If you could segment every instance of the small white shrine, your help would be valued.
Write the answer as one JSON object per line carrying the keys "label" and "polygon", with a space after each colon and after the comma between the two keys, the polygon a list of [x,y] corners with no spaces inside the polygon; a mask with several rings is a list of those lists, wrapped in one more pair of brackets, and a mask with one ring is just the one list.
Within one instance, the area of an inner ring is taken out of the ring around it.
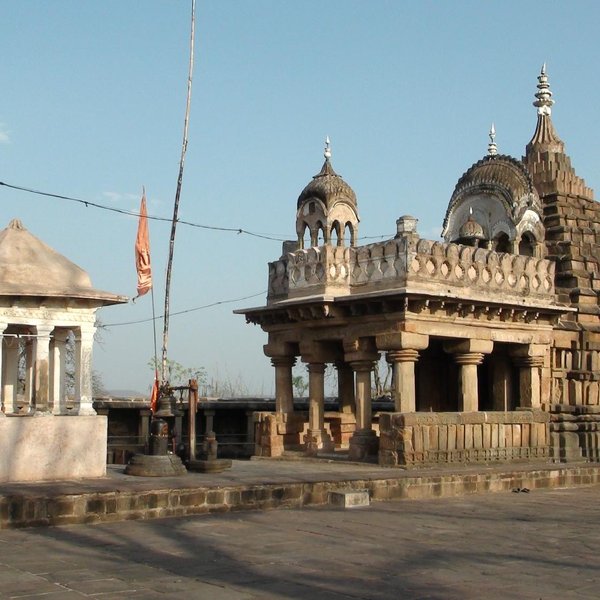
{"label": "small white shrine", "polygon": [[103,476],[106,472],[107,421],[105,416],[96,415],[92,405],[92,355],[97,309],[103,306],[127,302],[126,297],[94,289],[87,273],[26,230],[20,221],[15,219],[0,234],[0,428],[0,482],[52,480]]}

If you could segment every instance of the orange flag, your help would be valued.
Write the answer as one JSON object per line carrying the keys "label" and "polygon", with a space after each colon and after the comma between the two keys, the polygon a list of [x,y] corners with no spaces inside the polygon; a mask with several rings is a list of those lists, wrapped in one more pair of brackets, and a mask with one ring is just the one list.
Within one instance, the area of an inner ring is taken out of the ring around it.
{"label": "orange flag", "polygon": [[150,250],[148,225],[145,190],[144,191],[141,201],[138,228],[135,246],[135,256],[137,275],[137,294],[136,298],[146,294],[152,287],[152,276],[150,260]]}
{"label": "orange flag", "polygon": [[152,414],[156,413],[157,408],[159,392],[158,374],[158,370],[155,370],[155,377],[154,382],[151,393],[150,402],[150,406]]}

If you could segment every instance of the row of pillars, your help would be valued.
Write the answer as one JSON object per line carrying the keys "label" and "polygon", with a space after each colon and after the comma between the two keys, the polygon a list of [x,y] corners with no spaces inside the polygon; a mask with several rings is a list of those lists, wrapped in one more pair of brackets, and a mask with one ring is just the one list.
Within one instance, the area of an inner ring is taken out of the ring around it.
{"label": "row of pillars", "polygon": [[[317,444],[317,448],[327,450],[332,446],[324,428],[324,375],[326,362],[333,362],[338,372],[338,394],[342,412],[354,412],[356,419],[356,431],[354,436],[364,441],[366,437],[372,435],[371,378],[372,371],[380,356],[378,350],[385,350],[387,360],[393,366],[393,396],[396,412],[410,413],[416,411],[415,365],[422,350],[426,349],[429,344],[429,335],[398,333],[393,335],[382,335],[372,339],[366,338],[344,345],[344,361],[327,361],[327,351],[320,354],[312,348],[310,353],[302,354],[302,361],[306,363],[309,376],[309,422],[307,443]],[[443,346],[460,368],[458,386],[459,412],[476,412],[479,408],[477,367],[483,362],[484,356],[493,351],[493,341],[468,339],[464,340],[449,340]],[[519,370],[519,385],[520,407],[539,407],[541,403],[541,384],[540,369],[543,365],[547,347],[543,345],[515,345],[511,358]],[[294,412],[293,401],[292,368],[296,362],[296,357],[291,355],[281,356],[272,356],[271,360],[276,372],[276,412],[289,415]],[[506,411],[508,391],[508,372],[501,373],[502,381],[496,386],[499,399],[496,408]],[[273,345],[266,345],[265,350],[268,354],[274,350]]]}
{"label": "row of pillars", "polygon": [[[1,417],[10,414],[46,414],[63,415],[67,414],[90,415],[96,414],[92,405],[92,367],[91,362],[95,328],[91,326],[74,328],[74,401],[72,410],[67,410],[66,369],[66,345],[70,330],[49,325],[25,326],[21,324],[13,327],[8,323],[0,323],[0,387]],[[20,340],[24,340],[24,406],[20,411],[18,406]],[[10,333],[11,328],[19,333]]]}

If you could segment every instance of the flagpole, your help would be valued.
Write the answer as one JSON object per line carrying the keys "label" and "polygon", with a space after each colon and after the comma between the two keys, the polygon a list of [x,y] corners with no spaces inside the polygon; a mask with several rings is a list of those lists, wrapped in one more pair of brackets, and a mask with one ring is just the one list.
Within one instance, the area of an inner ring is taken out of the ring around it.
{"label": "flagpole", "polygon": [[191,101],[192,79],[194,59],[194,40],[195,18],[195,0],[192,0],[191,15],[190,50],[189,70],[187,88],[187,95],[182,147],[173,214],[166,274],[162,351],[162,382],[166,384],[167,356],[169,321],[169,312],[170,290],[175,238],[179,204],[188,139],[189,114]]}

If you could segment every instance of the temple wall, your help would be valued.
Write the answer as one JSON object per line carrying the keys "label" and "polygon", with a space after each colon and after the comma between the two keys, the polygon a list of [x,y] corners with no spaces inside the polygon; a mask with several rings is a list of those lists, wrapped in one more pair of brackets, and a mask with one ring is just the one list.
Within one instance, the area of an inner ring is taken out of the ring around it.
{"label": "temple wall", "polygon": [[550,457],[549,444],[549,415],[541,410],[522,410],[505,412],[447,413],[382,413],[379,421],[380,431],[379,464],[385,466],[420,466],[449,463],[483,463],[526,460],[546,460]]}
{"label": "temple wall", "polygon": [[20,416],[0,418],[0,482],[45,481],[100,477],[106,476],[107,438],[107,418],[103,416]]}

